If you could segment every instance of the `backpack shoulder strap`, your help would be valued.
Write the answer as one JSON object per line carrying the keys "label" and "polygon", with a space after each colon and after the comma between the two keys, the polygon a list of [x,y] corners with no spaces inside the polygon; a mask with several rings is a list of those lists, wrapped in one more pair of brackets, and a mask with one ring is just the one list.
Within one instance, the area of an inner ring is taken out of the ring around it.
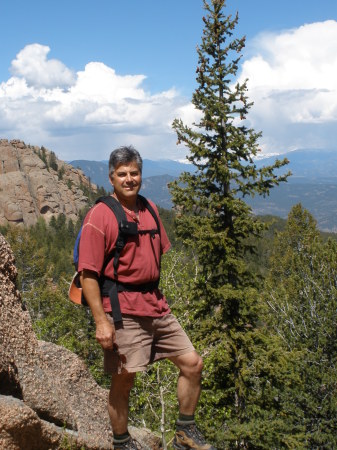
{"label": "backpack shoulder strap", "polygon": [[158,231],[159,236],[160,234],[160,225],[158,216],[149,201],[143,196],[139,194],[138,195],[139,199],[141,200],[144,205],[149,211],[153,217],[156,223]]}
{"label": "backpack shoulder strap", "polygon": [[103,275],[106,267],[112,258],[114,258],[113,264],[114,270],[114,275],[117,280],[117,269],[120,255],[125,245],[127,240],[127,236],[121,230],[121,224],[127,222],[126,214],[123,208],[119,202],[115,198],[111,196],[104,196],[97,199],[95,203],[102,203],[106,204],[115,215],[118,225],[118,234],[116,242],[115,249],[112,253],[107,255],[104,261],[102,271]]}
{"label": "backpack shoulder strap", "polygon": [[[143,203],[144,205],[149,211],[153,217],[155,221],[157,226],[157,230],[155,230],[155,233],[158,233],[159,237],[161,236],[160,229],[160,224],[158,216],[154,209],[150,203],[146,198],[141,195],[138,194],[138,196]],[[161,260],[160,258],[159,265],[160,267],[161,268]],[[159,270],[159,275],[161,271],[161,270],[160,268]],[[159,278],[158,280],[158,285],[159,283]]]}
{"label": "backpack shoulder strap", "polygon": [[95,204],[102,203],[106,204],[112,211],[115,215],[118,223],[119,225],[123,220],[125,221],[127,220],[125,212],[121,205],[114,197],[110,196],[103,196],[98,198],[95,202]]}

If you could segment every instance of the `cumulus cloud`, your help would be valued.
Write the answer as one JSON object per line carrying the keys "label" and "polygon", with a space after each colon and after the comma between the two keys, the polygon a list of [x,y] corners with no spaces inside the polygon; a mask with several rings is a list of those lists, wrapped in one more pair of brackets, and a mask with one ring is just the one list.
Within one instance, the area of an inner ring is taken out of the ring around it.
{"label": "cumulus cloud", "polygon": [[[171,127],[173,119],[180,116],[186,124],[198,121],[199,115],[190,102],[185,99],[173,88],[153,94],[144,88],[146,76],[142,74],[120,75],[112,68],[100,62],[91,62],[75,74],[60,61],[48,59],[49,47],[34,43],[21,50],[12,62],[11,68],[13,76],[0,84],[0,137],[24,139],[27,143],[48,146],[64,159],[106,159],[112,147],[124,144],[134,144],[146,158],[185,158],[184,150],[176,146],[176,136]],[[264,153],[279,153],[298,148],[327,148],[335,146],[335,134],[337,115],[337,21],[308,24],[298,28],[277,33],[259,34],[247,47],[247,55],[242,66],[240,76],[241,81],[248,78],[249,98],[255,102],[247,118],[254,130],[264,132],[261,144]]]}
{"label": "cumulus cloud", "polygon": [[[143,86],[146,75],[118,75],[114,69],[100,62],[89,62],[83,70],[74,74],[58,60],[48,60],[49,47],[33,43],[20,51],[11,66],[14,76],[0,84],[0,132],[7,138],[17,137],[38,145],[49,145],[61,157],[66,159],[83,158],[93,158],[92,150],[96,159],[105,158],[113,146],[128,143],[136,144],[141,143],[144,157],[172,157],[172,149],[178,153],[175,147],[175,135],[170,125],[184,102],[174,88],[153,95],[145,90]],[[66,155],[70,147],[79,152],[85,150],[88,154]]]}
{"label": "cumulus cloud", "polygon": [[101,63],[93,62],[86,65],[84,71],[78,72],[77,81],[66,93],[60,92],[53,95],[49,94],[49,100],[58,99],[57,103],[51,107],[46,116],[52,121],[60,123],[66,119],[69,123],[86,125],[90,126],[109,125],[114,129],[124,127],[137,129],[143,127],[150,131],[152,125],[163,131],[166,127],[167,117],[171,117],[174,112],[177,94],[173,89],[156,95],[152,95],[144,91],[142,84],[146,77],[142,75],[132,75],[120,76],[116,74],[115,70]]}
{"label": "cumulus cloud", "polygon": [[249,46],[250,57],[246,59],[242,66],[241,81],[248,78],[249,98],[255,102],[249,116],[250,123],[255,129],[263,131],[263,147],[265,151],[288,151],[296,148],[331,147],[335,146],[334,137],[337,118],[337,21],[329,21],[304,25],[296,29],[287,30],[277,34],[269,33],[260,34]]}
{"label": "cumulus cloud", "polygon": [[11,62],[11,73],[16,76],[24,78],[29,85],[39,87],[60,87],[68,86],[74,83],[75,79],[74,73],[61,62],[55,59],[47,59],[47,56],[51,49],[48,46],[37,44],[28,45],[17,54],[15,59]]}

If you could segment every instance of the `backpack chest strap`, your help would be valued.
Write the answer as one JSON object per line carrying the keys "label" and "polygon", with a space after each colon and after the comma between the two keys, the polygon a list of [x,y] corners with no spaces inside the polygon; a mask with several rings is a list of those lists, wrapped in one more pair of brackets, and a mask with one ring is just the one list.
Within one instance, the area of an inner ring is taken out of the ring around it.
{"label": "backpack chest strap", "polygon": [[113,319],[115,323],[122,321],[122,317],[118,295],[119,292],[139,292],[144,293],[153,291],[159,287],[159,279],[155,281],[141,284],[134,284],[122,283],[118,281],[108,278],[104,278],[100,281],[100,285],[101,293],[102,297],[109,297],[111,306]]}

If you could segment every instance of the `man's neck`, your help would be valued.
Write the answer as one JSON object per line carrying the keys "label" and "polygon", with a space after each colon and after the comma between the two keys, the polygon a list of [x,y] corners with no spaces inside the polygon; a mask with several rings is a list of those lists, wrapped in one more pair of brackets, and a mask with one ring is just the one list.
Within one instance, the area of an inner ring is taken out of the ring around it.
{"label": "man's neck", "polygon": [[137,202],[138,194],[134,199],[134,197],[129,199],[121,198],[116,195],[116,193],[113,193],[113,197],[117,199],[120,203],[120,204],[126,208],[131,211],[137,212],[138,210]]}

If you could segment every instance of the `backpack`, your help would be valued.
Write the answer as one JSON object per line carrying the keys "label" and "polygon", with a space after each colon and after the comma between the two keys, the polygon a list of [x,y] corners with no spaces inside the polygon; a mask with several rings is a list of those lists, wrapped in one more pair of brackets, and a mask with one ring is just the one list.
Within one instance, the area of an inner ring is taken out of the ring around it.
{"label": "backpack", "polygon": [[[138,194],[138,197],[151,214],[156,222],[157,229],[145,230],[138,230],[137,223],[128,221],[124,210],[120,203],[112,196],[99,197],[94,204],[102,203],[106,204],[115,216],[117,220],[119,230],[114,250],[105,257],[102,269],[102,274],[98,281],[102,296],[109,296],[112,310],[112,314],[115,322],[118,322],[122,320],[118,297],[118,292],[126,291],[143,292],[148,292],[159,287],[159,279],[153,282],[135,285],[118,282],[118,273],[117,273],[119,258],[122,251],[127,242],[129,237],[141,234],[149,234],[154,238],[156,234],[160,234],[160,225],[158,217],[153,208],[146,198]],[[80,282],[80,274],[78,273],[79,251],[80,240],[83,226],[82,224],[75,242],[73,253],[73,259],[76,272],[72,280],[68,293],[70,300],[77,304],[88,306],[83,294]],[[105,269],[113,257],[114,279],[106,277],[104,274]]]}

